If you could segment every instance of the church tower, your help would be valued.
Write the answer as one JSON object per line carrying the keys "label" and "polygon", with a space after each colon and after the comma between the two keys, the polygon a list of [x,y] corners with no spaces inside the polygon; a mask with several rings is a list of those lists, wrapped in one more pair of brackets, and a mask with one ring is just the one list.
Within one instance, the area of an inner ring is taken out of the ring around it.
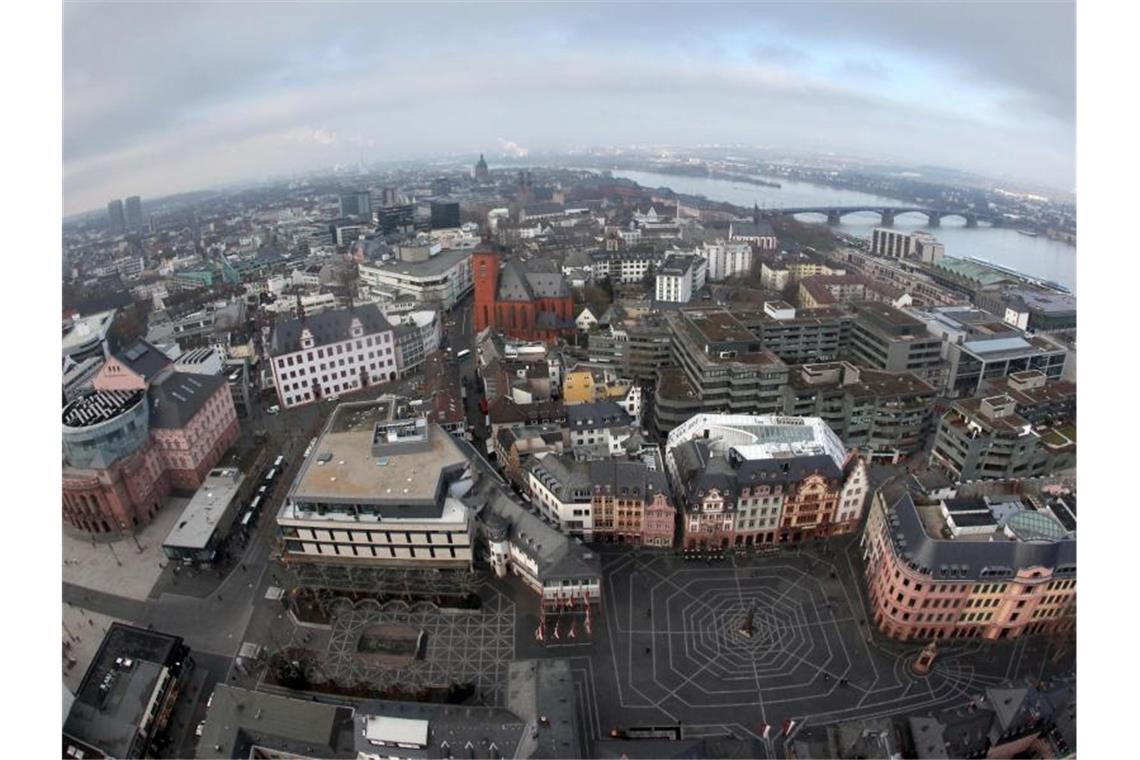
{"label": "church tower", "polygon": [[498,252],[488,247],[481,247],[472,254],[471,266],[473,271],[474,294],[475,331],[478,332],[492,325],[498,286],[500,263],[500,257]]}

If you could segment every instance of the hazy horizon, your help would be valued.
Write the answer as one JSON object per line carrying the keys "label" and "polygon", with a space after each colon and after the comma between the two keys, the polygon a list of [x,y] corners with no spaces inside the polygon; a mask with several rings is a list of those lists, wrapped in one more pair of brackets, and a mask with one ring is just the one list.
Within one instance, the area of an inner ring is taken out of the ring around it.
{"label": "hazy horizon", "polygon": [[163,196],[332,166],[484,152],[562,152],[584,145],[703,144],[783,145],[791,151],[861,155],[1021,180],[1073,193],[1075,182],[1075,6],[1071,3],[925,4],[606,5],[77,4],[64,5],[64,213],[82,213],[127,195]]}

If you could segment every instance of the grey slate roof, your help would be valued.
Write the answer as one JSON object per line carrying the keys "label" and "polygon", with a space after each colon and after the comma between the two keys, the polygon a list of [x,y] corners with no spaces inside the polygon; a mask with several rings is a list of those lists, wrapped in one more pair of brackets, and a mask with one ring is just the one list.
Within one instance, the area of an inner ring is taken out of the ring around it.
{"label": "grey slate roof", "polygon": [[351,335],[350,328],[354,317],[359,318],[363,326],[365,335],[381,332],[392,328],[376,304],[367,304],[354,307],[328,311],[301,319],[291,316],[282,316],[275,324],[270,344],[270,353],[274,356],[301,350],[300,341],[302,331],[306,328],[313,334],[315,347],[350,339]]}
{"label": "grey slate roof", "polygon": [[668,485],[663,472],[651,470],[641,461],[596,460],[589,462],[589,480],[595,489],[600,489],[609,494],[620,495],[639,496],[648,503],[659,492],[668,495]]}
{"label": "grey slate roof", "polygon": [[546,583],[564,578],[571,579],[601,579],[601,565],[599,557],[583,545],[575,542],[556,528],[545,522],[508,496],[499,486],[492,485],[481,495],[474,495],[470,498],[479,503],[469,504],[477,509],[480,521],[485,522],[492,513],[510,525],[510,541],[537,563],[539,577]]}
{"label": "grey slate roof", "polygon": [[1050,568],[1068,567],[1075,573],[1076,561],[1076,539],[1067,539],[1051,542],[946,540],[932,537],[926,532],[911,495],[905,492],[888,509],[892,542],[898,555],[909,554],[911,560],[920,570],[925,568],[934,579],[980,579],[984,569],[1003,569],[1015,572],[1035,565]]}
{"label": "grey slate roof", "polygon": [[596,402],[570,405],[566,407],[567,419],[567,425],[573,431],[585,431],[597,429],[628,426],[633,424],[633,419],[624,409],[611,400],[603,400]]}
{"label": "grey slate roof", "polygon": [[500,275],[497,300],[504,301],[533,301],[534,295],[528,279],[519,262],[512,260],[507,260],[502,269]]}
{"label": "grey slate roof", "polygon": [[181,428],[185,426],[217,390],[227,384],[224,376],[174,372],[151,386],[148,392],[150,415],[150,427],[155,428]]}
{"label": "grey slate roof", "polygon": [[213,702],[207,714],[197,752],[198,758],[249,758],[252,747],[257,746],[307,757],[356,758],[353,742],[353,708],[243,689],[222,683],[215,688]]}
{"label": "grey slate roof", "polygon": [[131,346],[115,355],[117,359],[134,372],[149,382],[157,374],[163,369],[173,363],[171,359],[153,344],[141,338]]}

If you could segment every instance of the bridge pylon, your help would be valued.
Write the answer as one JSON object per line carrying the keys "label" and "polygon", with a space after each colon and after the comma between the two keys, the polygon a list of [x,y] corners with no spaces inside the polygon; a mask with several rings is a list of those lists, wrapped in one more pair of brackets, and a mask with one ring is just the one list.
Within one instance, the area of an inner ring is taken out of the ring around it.
{"label": "bridge pylon", "polygon": [[933,211],[927,214],[927,220],[928,218],[927,226],[931,228],[939,228],[941,225],[941,217],[939,213]]}
{"label": "bridge pylon", "polygon": [[970,214],[965,215],[966,223],[966,228],[976,228],[978,225],[978,220],[976,215]]}
{"label": "bridge pylon", "polygon": [[831,226],[838,226],[841,221],[841,215],[838,209],[832,209],[827,212],[827,224]]}
{"label": "bridge pylon", "polygon": [[884,209],[880,211],[881,221],[881,226],[886,227],[890,227],[894,225],[895,221],[895,212],[889,209]]}

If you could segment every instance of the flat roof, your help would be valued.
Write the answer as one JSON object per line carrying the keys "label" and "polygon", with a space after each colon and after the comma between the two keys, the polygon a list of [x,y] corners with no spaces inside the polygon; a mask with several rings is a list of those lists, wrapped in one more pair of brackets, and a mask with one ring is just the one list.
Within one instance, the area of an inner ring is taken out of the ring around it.
{"label": "flat roof", "polygon": [[427,746],[429,721],[406,718],[400,718],[380,715],[365,717],[364,736],[370,743],[386,746],[394,745],[400,747],[422,748]]}
{"label": "flat roof", "polygon": [[373,262],[366,264],[361,264],[361,269],[367,269],[416,277],[439,276],[473,254],[477,247],[468,247],[443,250],[423,261],[406,261],[394,258],[387,261]]}
{"label": "flat roof", "polygon": [[386,419],[393,400],[385,399],[378,402],[343,404],[337,408],[302,467],[289,495],[290,500],[321,502],[375,503],[396,502],[403,504],[435,502],[442,470],[467,464],[467,459],[450,435],[433,422],[427,425],[427,442],[410,444],[406,452],[386,451],[382,457],[373,455],[373,432],[376,424]]}
{"label": "flat roof", "polygon": [[163,543],[163,547],[202,549],[208,545],[222,518],[230,508],[245,481],[245,476],[235,468],[218,468],[211,471],[183,511]]}
{"label": "flat roof", "polygon": [[723,310],[713,311],[687,311],[681,312],[686,320],[702,337],[711,342],[723,342],[727,341],[746,342],[759,342],[758,337],[737,320],[731,313]]}

